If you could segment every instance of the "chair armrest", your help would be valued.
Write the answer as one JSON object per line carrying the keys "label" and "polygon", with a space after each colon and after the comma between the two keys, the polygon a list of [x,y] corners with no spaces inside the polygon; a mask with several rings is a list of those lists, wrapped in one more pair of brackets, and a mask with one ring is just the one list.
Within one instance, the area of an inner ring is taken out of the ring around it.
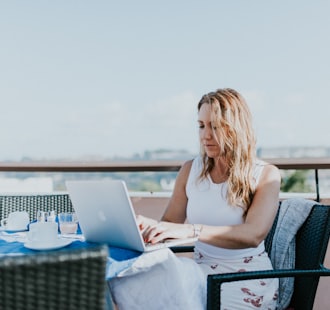
{"label": "chair armrest", "polygon": [[322,265],[316,269],[288,269],[266,270],[244,272],[234,273],[229,273],[208,275],[207,282],[207,309],[220,309],[220,288],[223,283],[244,280],[268,278],[300,277],[326,276],[330,276],[330,270]]}
{"label": "chair armrest", "polygon": [[175,253],[181,253],[190,252],[194,252],[194,246],[192,245],[189,245],[185,246],[178,246],[170,247],[171,250]]}

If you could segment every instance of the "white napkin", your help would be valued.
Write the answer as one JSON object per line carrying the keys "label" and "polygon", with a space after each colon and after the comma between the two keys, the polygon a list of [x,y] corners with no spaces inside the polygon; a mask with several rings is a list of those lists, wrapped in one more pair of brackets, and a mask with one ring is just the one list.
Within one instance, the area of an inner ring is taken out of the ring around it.
{"label": "white napkin", "polygon": [[7,242],[21,242],[23,243],[27,241],[27,232],[21,232],[9,233],[5,231],[0,231],[0,238],[6,241]]}

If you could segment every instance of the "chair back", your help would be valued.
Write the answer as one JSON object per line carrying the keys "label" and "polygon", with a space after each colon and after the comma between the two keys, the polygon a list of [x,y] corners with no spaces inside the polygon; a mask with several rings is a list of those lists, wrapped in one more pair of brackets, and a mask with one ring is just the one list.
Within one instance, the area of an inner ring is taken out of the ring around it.
{"label": "chair back", "polygon": [[106,283],[105,278],[108,249],[106,245],[96,245],[88,248],[63,249],[55,251],[41,252],[34,254],[15,256],[4,256],[0,258],[0,309],[48,310],[57,309],[86,310],[94,309],[97,310],[104,310],[106,306],[105,295]]}
{"label": "chair back", "polygon": [[68,193],[52,193],[30,194],[19,194],[12,194],[0,195],[0,220],[8,217],[9,213],[16,211],[28,211],[30,218],[30,222],[36,219],[38,210],[45,211],[50,211],[55,210],[57,214],[63,212],[73,212],[74,210]]}
{"label": "chair back", "polygon": [[[306,220],[296,234],[296,246],[295,269],[316,269],[323,264],[329,240],[330,228],[330,206],[315,204]],[[290,307],[301,310],[312,309],[319,280],[319,277],[315,276],[311,277],[298,277],[295,279],[294,290],[291,300]],[[278,214],[271,229],[265,241],[265,247],[270,255],[271,249],[272,241],[277,223]]]}
{"label": "chair back", "polygon": [[[303,225],[297,233],[296,238],[296,269],[315,269],[323,264],[329,241],[330,227],[330,206],[319,205],[315,205],[312,210],[311,213]],[[296,309],[312,309],[319,280],[319,277],[299,277],[295,279],[294,293],[291,300],[291,305]]]}

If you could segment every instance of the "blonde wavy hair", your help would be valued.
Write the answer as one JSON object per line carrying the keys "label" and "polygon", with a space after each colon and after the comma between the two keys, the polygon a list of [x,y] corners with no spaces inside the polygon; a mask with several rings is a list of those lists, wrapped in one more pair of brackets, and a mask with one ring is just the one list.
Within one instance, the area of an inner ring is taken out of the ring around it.
{"label": "blonde wavy hair", "polygon": [[[228,167],[228,185],[227,200],[230,205],[242,207],[246,213],[252,201],[256,185],[253,175],[254,167],[256,160],[256,140],[252,124],[252,116],[244,98],[235,90],[228,88],[224,88],[209,93],[203,96],[198,104],[198,112],[203,104],[210,104],[212,113],[211,119],[214,137],[218,141],[221,152],[220,156],[224,159]],[[214,159],[207,156],[201,144],[201,153],[203,160],[203,169],[200,176],[200,180],[206,178],[215,165]]]}

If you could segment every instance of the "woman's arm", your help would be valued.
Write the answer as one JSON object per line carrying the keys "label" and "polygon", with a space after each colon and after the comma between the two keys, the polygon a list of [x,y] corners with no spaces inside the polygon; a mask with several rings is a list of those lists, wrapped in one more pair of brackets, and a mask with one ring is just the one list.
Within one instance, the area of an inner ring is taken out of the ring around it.
{"label": "woman's arm", "polygon": [[172,195],[170,199],[167,207],[162,217],[162,221],[177,223],[183,223],[186,219],[186,211],[188,199],[186,195],[186,186],[192,163],[192,161],[186,161],[183,165],[179,171],[176,180]]}
{"label": "woman's arm", "polygon": [[[272,165],[267,165],[263,170],[254,197],[243,224],[230,226],[213,226],[203,225],[199,238],[200,241],[219,247],[235,249],[254,247],[258,246],[268,233],[276,215],[279,203],[279,194],[281,177],[278,169]],[[186,214],[187,198],[185,192],[185,188],[191,165],[191,163],[186,163],[183,167],[179,174],[173,194],[173,196],[163,217],[162,222],[149,226],[144,233],[145,239],[150,242],[156,243],[167,238],[186,238],[193,237],[196,232],[192,224],[183,224]],[[200,225],[195,226],[200,227]]]}
{"label": "woman's arm", "polygon": [[183,164],[178,173],[172,195],[160,222],[138,215],[137,220],[145,241],[156,243],[164,239],[171,238],[188,238],[193,236],[193,232],[192,225],[187,224],[183,224],[186,219],[186,208],[188,199],[186,195],[186,183],[191,169],[192,161],[188,161]]}
{"label": "woman's arm", "polygon": [[214,226],[204,226],[200,236],[199,240],[215,246],[235,249],[251,247],[256,247],[265,239],[271,227],[277,212],[279,203],[279,199],[280,183],[281,179],[279,171],[274,165],[267,165],[264,168],[251,205],[246,216],[244,223],[239,225],[218,227]]}

